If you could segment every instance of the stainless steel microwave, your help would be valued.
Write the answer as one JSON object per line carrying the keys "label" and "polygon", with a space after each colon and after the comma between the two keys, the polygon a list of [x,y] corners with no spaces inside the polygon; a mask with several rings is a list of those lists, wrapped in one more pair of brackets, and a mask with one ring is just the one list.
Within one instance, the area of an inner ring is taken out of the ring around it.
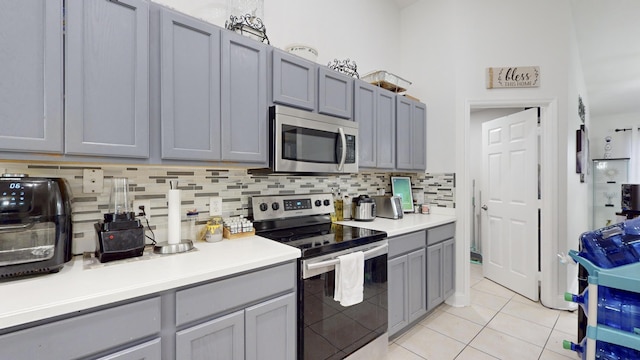
{"label": "stainless steel microwave", "polygon": [[279,172],[290,173],[358,173],[358,124],[352,121],[283,106],[272,106],[269,110],[270,134],[270,172]]}

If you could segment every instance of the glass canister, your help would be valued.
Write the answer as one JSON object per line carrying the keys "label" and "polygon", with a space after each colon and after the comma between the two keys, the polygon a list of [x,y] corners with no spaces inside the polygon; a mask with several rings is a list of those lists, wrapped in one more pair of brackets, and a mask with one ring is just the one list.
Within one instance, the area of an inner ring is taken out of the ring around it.
{"label": "glass canister", "polygon": [[223,240],[223,222],[221,217],[214,217],[207,222],[207,229],[205,239],[208,242],[217,242]]}

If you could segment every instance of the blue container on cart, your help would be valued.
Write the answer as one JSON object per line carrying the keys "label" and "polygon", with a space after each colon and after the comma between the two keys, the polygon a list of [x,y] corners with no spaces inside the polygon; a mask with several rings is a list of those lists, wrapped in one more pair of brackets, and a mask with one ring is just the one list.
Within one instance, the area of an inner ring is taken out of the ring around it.
{"label": "blue container on cart", "polygon": [[637,218],[603,228],[583,233],[580,237],[581,250],[579,255],[591,261],[595,265],[602,268],[612,268],[640,261],[640,218]]}
{"label": "blue container on cart", "polygon": [[[636,360],[640,359],[640,351],[639,351],[622,346],[608,343],[601,341],[596,341],[596,350],[595,359],[602,360]],[[586,338],[579,344],[567,341],[563,341],[563,348],[566,349],[576,351],[582,360],[586,360]]]}
{"label": "blue container on cart", "polygon": [[[598,296],[597,323],[605,325],[620,330],[634,333],[640,335],[640,293],[638,293],[602,286],[598,286]],[[586,314],[588,313],[588,307],[589,289],[587,288],[581,295],[575,295],[565,292],[565,300],[577,303],[581,306]]]}

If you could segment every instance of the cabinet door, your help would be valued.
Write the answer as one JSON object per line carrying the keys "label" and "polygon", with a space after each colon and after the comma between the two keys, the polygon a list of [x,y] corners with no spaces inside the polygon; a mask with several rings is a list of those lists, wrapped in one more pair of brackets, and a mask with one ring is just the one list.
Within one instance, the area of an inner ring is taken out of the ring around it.
{"label": "cabinet door", "polygon": [[222,160],[257,163],[267,165],[267,76],[266,71],[267,49],[265,45],[254,40],[229,31],[223,31],[221,48],[222,54],[221,64],[222,70],[221,88],[222,130]]}
{"label": "cabinet door", "polygon": [[71,154],[134,157],[145,158],[149,156],[149,63],[148,59],[149,3],[143,0],[72,0],[66,2],[65,98],[66,102],[65,129],[65,152]]}
{"label": "cabinet door", "polygon": [[244,359],[244,312],[243,310],[177,332],[176,337],[176,359],[195,360],[240,360]]}
{"label": "cabinet door", "polygon": [[221,159],[220,136],[220,28],[163,7],[160,11],[161,41],[161,146],[163,159],[216,160]]}
{"label": "cabinet door", "polygon": [[388,331],[390,336],[396,333],[409,324],[408,306],[407,299],[408,285],[407,281],[408,277],[408,263],[407,256],[400,256],[388,261],[388,314],[389,318],[388,323]]}
{"label": "cabinet door", "polygon": [[376,105],[377,109],[376,114],[377,142],[376,140],[377,150],[377,160],[376,167],[380,169],[395,169],[396,149],[396,95],[389,91],[379,88],[376,95]]}
{"label": "cabinet door", "polygon": [[445,300],[455,292],[455,241],[453,238],[443,242],[443,297],[443,301]]}
{"label": "cabinet door", "polygon": [[155,360],[161,358],[161,339],[154,339],[154,340],[138,345],[98,359],[96,360]]}
{"label": "cabinet door", "polygon": [[294,360],[296,355],[296,301],[295,294],[291,293],[259,304],[246,309],[245,315],[246,327],[245,342],[246,340],[246,359],[251,360],[263,359],[268,360],[273,359],[290,360]]}
{"label": "cabinet door", "polygon": [[412,158],[413,163],[412,165],[414,170],[419,170],[423,171],[426,170],[426,105],[418,102],[414,101],[412,107],[412,145],[411,150],[413,151]]}
{"label": "cabinet door", "polygon": [[432,245],[427,247],[427,268],[426,272],[427,286],[427,311],[429,311],[444,301],[443,296],[442,271],[443,267],[442,263],[443,259],[443,247],[441,242],[440,244]]}
{"label": "cabinet door", "polygon": [[5,150],[32,151],[61,153],[63,149],[63,138],[62,31],[62,0],[51,0],[23,1],[1,0],[0,5],[0,66],[0,129],[0,149]]}
{"label": "cabinet door", "polygon": [[396,96],[396,161],[396,168],[400,170],[413,170],[413,153],[412,148],[413,144],[412,127],[412,101],[402,96]]}
{"label": "cabinet door", "polygon": [[426,313],[426,292],[425,265],[426,261],[425,250],[421,249],[407,255],[408,263],[408,300],[409,322],[411,323]]}
{"label": "cabinet door", "polygon": [[336,116],[348,119],[352,119],[353,93],[354,79],[331,69],[324,67],[318,67],[318,94],[319,98],[318,103],[318,112],[323,114]]}
{"label": "cabinet door", "polygon": [[376,97],[377,89],[373,85],[360,81],[356,81],[354,93],[354,121],[358,123],[358,163],[359,167],[366,167],[375,168],[377,165],[377,154],[378,148],[377,144],[376,117],[377,104],[376,103]]}
{"label": "cabinet door", "polygon": [[272,90],[274,103],[289,105],[311,111],[315,110],[316,96],[316,64],[296,56],[274,49],[272,58],[273,62],[272,66],[273,86]]}

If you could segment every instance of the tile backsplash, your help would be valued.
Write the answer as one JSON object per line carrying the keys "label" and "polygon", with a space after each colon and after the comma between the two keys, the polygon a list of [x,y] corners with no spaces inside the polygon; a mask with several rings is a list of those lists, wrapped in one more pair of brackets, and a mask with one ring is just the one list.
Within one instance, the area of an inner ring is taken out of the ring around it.
{"label": "tile backsplash", "polygon": [[[382,191],[389,194],[391,173],[365,172],[347,175],[307,176],[275,175],[249,175],[245,169],[231,169],[196,167],[172,167],[87,164],[0,162],[0,169],[8,173],[20,173],[35,177],[62,177],[69,181],[73,195],[72,210],[73,234],[73,252],[77,254],[94,250],[96,235],[93,224],[103,219],[103,213],[108,211],[111,186],[113,177],[126,177],[129,181],[129,189],[132,200],[150,200],[151,208],[147,211],[151,216],[150,225],[158,241],[162,241],[166,232],[167,210],[166,194],[169,189],[169,180],[178,180],[178,188],[182,190],[181,196],[183,213],[196,208],[200,213],[199,220],[205,222],[208,216],[210,197],[219,196],[223,202],[223,216],[247,216],[249,197],[256,195],[285,194],[340,191],[341,195],[355,196],[362,194],[374,195]],[[411,176],[414,196],[420,199],[424,196],[424,202],[441,207],[455,208],[455,174],[392,174]],[[83,193],[83,169],[103,169],[104,185],[101,193]]]}

